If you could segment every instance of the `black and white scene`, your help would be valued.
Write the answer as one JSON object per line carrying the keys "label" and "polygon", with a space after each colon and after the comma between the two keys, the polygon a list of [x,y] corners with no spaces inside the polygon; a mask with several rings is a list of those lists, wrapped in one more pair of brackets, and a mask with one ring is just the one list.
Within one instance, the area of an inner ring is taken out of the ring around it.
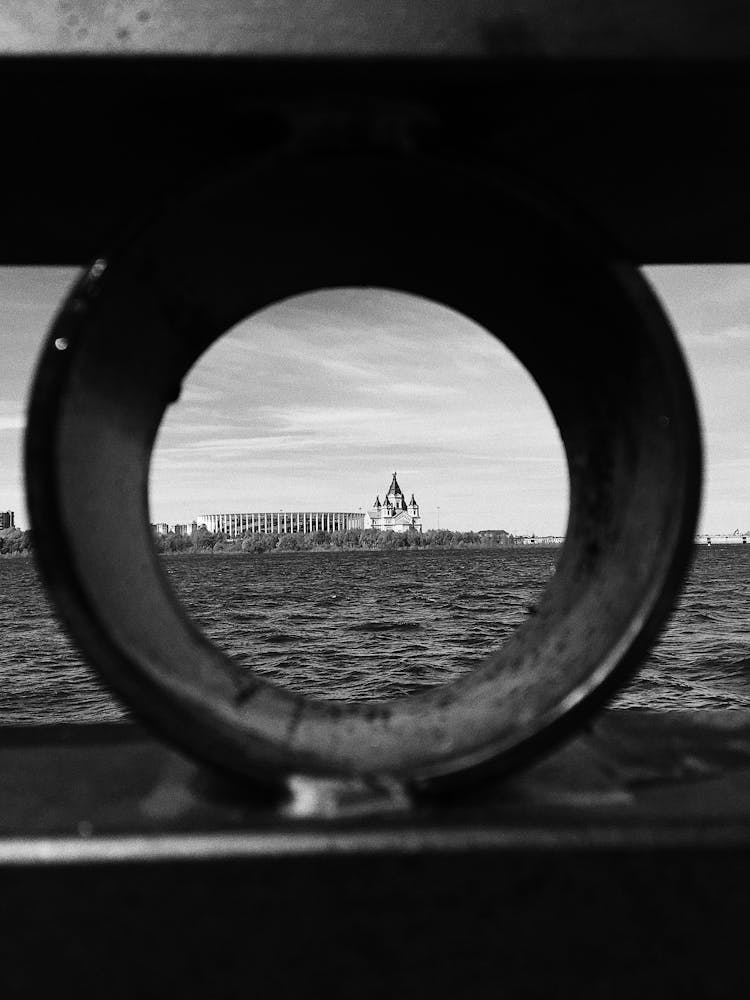
{"label": "black and white scene", "polygon": [[[568,480],[562,444],[547,405],[528,373],[501,343],[468,319],[436,303],[384,289],[339,289],[300,296],[271,307],[234,328],[197,362],[160,430],[152,462],[149,499],[153,540],[171,584],[195,623],[238,664],[309,697],[350,701],[396,698],[450,682],[473,668],[531,614],[554,571],[567,524]],[[678,328],[700,400],[707,449],[706,488],[693,566],[678,608],[638,675],[613,701],[614,707],[664,710],[750,707],[750,634],[748,620],[750,489],[744,434],[750,390],[750,270],[738,266],[655,268],[647,274]],[[5,343],[1,401],[2,619],[0,719],[9,725],[118,719],[125,711],[100,685],[62,632],[37,578],[22,476],[24,409],[38,341],[76,273],[57,269],[5,269],[0,276]],[[95,541],[107,553],[107,535]]]}
{"label": "black and white scene", "polygon": [[742,999],[748,992],[747,909],[750,887],[750,391],[750,7],[742,3],[459,0],[6,0],[0,7],[3,126],[0,303],[0,1000],[101,1000],[569,1000]]}

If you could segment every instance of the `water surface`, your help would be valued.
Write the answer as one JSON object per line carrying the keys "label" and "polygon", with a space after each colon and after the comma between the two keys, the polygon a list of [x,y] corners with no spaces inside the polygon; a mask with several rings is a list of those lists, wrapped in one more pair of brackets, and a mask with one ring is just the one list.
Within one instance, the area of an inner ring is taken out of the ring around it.
{"label": "water surface", "polygon": [[[313,697],[358,700],[398,697],[453,680],[480,662],[531,612],[551,576],[559,549],[508,548],[487,550],[289,553],[260,556],[211,554],[164,558],[161,563],[194,621],[239,663],[265,677]],[[662,709],[750,707],[750,546],[700,548],[683,596],[669,625],[636,678],[614,700],[615,707]],[[60,629],[39,584],[32,559],[0,559],[0,722],[19,724],[46,722],[111,720],[122,717],[124,711],[103,688]]]}

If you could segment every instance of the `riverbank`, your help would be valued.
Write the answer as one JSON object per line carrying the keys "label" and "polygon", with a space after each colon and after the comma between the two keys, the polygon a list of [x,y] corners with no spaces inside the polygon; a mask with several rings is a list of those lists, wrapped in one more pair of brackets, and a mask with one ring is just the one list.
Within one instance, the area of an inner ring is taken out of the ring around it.
{"label": "riverbank", "polygon": [[32,534],[31,530],[23,531],[17,528],[8,528],[0,530],[0,556],[28,556],[33,551]]}
{"label": "riverbank", "polygon": [[[162,554],[199,553],[236,553],[255,554],[309,551],[375,551],[441,549],[449,550],[472,548],[481,550],[535,545],[526,538],[515,537],[504,530],[458,532],[445,529],[422,532],[412,531],[401,533],[369,529],[340,531],[320,531],[304,533],[247,533],[234,537],[201,529],[191,535],[168,534],[155,536],[156,549]],[[559,547],[559,544],[540,542],[538,547]]]}
{"label": "riverbank", "polygon": [[[502,530],[460,532],[447,529],[400,533],[370,529],[343,531],[304,533],[248,533],[235,537],[228,537],[221,533],[211,533],[203,529],[190,536],[171,533],[154,535],[154,544],[160,555],[211,554],[259,554],[295,552],[358,551],[426,550],[431,549],[447,550],[511,548],[560,548],[562,541],[550,541],[548,537],[514,536]],[[34,550],[32,531],[13,528],[0,531],[0,557],[30,556]]]}

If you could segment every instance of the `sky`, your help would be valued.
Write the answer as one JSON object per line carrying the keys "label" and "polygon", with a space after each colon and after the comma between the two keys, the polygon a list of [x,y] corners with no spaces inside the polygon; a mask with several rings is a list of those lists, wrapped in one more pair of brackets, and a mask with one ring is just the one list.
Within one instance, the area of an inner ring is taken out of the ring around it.
{"label": "sky", "polygon": [[[567,515],[568,485],[562,446],[547,405],[526,371],[499,342],[466,318],[438,304],[386,289],[324,290],[282,302],[244,321],[224,336],[197,363],[185,381],[180,401],[170,408],[160,430],[152,462],[150,494],[151,520],[188,523],[200,513],[276,510],[366,510],[388,487],[394,470],[408,499],[414,491],[426,529],[439,526],[459,530],[504,529],[516,534],[563,534]],[[701,410],[707,462],[701,530],[717,533],[750,529],[750,451],[744,443],[750,410],[750,266],[653,267],[645,272],[672,318],[692,372]],[[13,509],[19,526],[28,527],[22,481],[22,442],[26,399],[39,346],[59,303],[78,272],[59,268],[1,268],[0,287],[0,510]]]}

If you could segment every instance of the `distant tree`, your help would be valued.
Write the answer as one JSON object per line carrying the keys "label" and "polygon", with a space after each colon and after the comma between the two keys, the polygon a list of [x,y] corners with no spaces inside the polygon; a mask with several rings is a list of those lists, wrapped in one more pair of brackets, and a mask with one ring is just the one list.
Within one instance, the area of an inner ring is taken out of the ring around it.
{"label": "distant tree", "polygon": [[300,545],[298,535],[294,533],[284,533],[279,536],[278,549],[284,551],[299,551]]}
{"label": "distant tree", "polygon": [[270,551],[277,546],[279,538],[278,534],[256,533],[252,533],[244,537],[240,543],[241,550],[246,552],[255,553],[261,553]]}
{"label": "distant tree", "polygon": [[160,536],[159,540],[162,545],[162,551],[173,553],[188,551],[193,549],[192,539],[189,536],[177,535],[170,533],[166,536]]}
{"label": "distant tree", "polygon": [[30,530],[23,531],[16,527],[0,530],[0,554],[5,555],[17,555],[28,554],[32,549],[32,534]]}
{"label": "distant tree", "polygon": [[[486,547],[515,544],[515,538],[504,530],[489,530],[460,532],[447,529],[431,529],[422,533],[413,529],[406,532],[382,531],[374,529],[355,529],[328,531],[276,533],[247,532],[232,538],[222,532],[212,533],[202,526],[189,537],[172,534],[155,536],[154,543],[160,553],[177,553],[193,550],[200,551],[262,553],[276,549],[288,551],[333,550],[380,550],[441,548],[442,549]],[[0,554],[13,554],[28,551],[31,546],[31,533],[13,529],[0,530]]]}

